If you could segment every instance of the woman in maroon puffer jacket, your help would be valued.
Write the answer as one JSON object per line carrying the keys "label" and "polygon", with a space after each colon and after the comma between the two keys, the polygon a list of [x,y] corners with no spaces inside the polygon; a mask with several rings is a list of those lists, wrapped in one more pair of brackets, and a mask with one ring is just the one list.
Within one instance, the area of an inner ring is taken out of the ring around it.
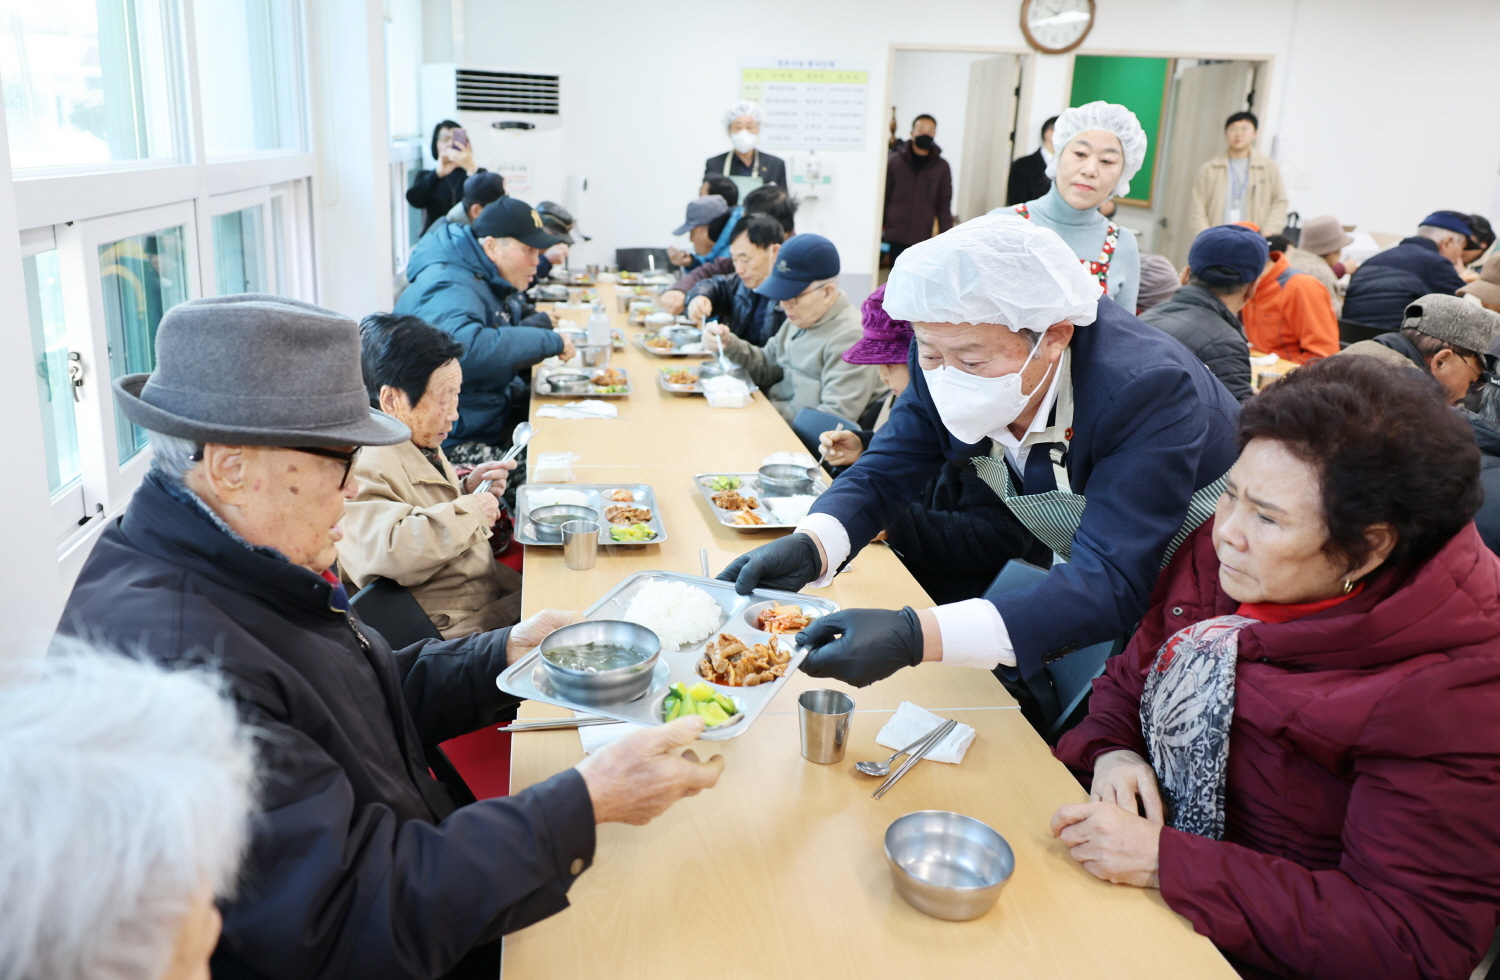
{"label": "woman in maroon puffer jacket", "polygon": [[1466,426],[1425,379],[1406,376],[1370,358],[1349,356],[1305,366],[1247,404],[1241,419],[1241,452],[1214,518],[1185,542],[1161,578],[1138,634],[1095,684],[1089,716],[1058,743],[1057,757],[1092,776],[1091,802],[1061,807],[1052,827],[1089,871],[1109,881],[1160,888],[1164,898],[1251,977],[1465,978],[1487,949],[1500,905],[1500,562],[1483,544],[1470,520],[1480,501],[1478,454]]}

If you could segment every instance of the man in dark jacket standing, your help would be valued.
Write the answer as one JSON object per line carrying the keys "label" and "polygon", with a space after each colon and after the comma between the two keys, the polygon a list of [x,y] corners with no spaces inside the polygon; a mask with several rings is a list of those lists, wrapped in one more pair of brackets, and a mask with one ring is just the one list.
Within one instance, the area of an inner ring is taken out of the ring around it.
{"label": "man in dark jacket standing", "polygon": [[1472,234],[1469,225],[1452,212],[1436,212],[1423,220],[1415,236],[1404,239],[1397,245],[1368,258],[1352,275],[1343,306],[1342,319],[1367,326],[1391,330],[1400,329],[1406,306],[1423,295],[1434,293],[1454,294],[1466,284],[1456,269],[1466,244]]}
{"label": "man in dark jacket standing", "polygon": [[1254,395],[1249,359],[1249,345],[1237,313],[1244,307],[1270,256],[1266,240],[1250,229],[1237,225],[1220,225],[1201,232],[1193,242],[1183,276],[1183,285],[1171,298],[1140,315],[1142,321],[1160,329],[1187,347],[1207,366],[1234,397],[1242,403]]}
{"label": "man in dark jacket standing", "polygon": [[543,251],[562,239],[545,231],[539,214],[527,204],[507,195],[486,206],[469,226],[448,225],[424,237],[413,251],[406,274],[410,283],[395,305],[394,312],[416,316],[453,336],[466,349],[460,361],[465,380],[459,407],[460,417],[444,447],[453,463],[473,463],[493,458],[493,447],[508,447],[515,415],[525,412],[528,392],[519,372],[551,356],[573,357],[572,342],[554,331],[548,314],[536,311],[523,294],[535,273]]}
{"label": "man in dark jacket standing", "polygon": [[727,325],[734,335],[756,346],[762,346],[780,330],[786,316],[779,303],[755,291],[770,275],[783,240],[782,226],[767,215],[747,215],[741,222],[731,245],[731,256],[736,272],[728,275],[716,275],[701,281],[689,291],[686,314],[701,324],[711,317]]}
{"label": "man in dark jacket standing", "polygon": [[333,565],[344,503],[355,492],[348,473],[360,445],[392,445],[410,438],[405,425],[370,409],[360,372],[358,332],[354,322],[327,310],[274,296],[251,294],[185,302],[163,317],[156,341],[157,371],[116,380],[116,397],[125,416],[151,433],[154,466],[120,519],[104,532],[79,575],[58,632],[165,663],[208,667],[222,673],[244,719],[258,733],[264,790],[239,896],[224,907],[224,928],[212,965],[215,977],[422,980],[497,976],[499,937],[566,908],[566,890],[593,860],[596,821],[647,822],[679,797],[714,784],[721,766],[672,755],[702,728],[657,728],[628,746],[624,741],[517,795],[461,805],[428,772],[428,752],[439,742],[494,722],[513,699],[496,689],[499,671],[574,615],[548,610],[513,628],[395,650],[351,612]]}
{"label": "man in dark jacket standing", "polygon": [[941,149],[935,142],[936,123],[934,117],[924,114],[916,117],[912,125],[911,140],[902,143],[888,156],[882,241],[888,246],[892,262],[907,247],[932,237],[935,220],[938,233],[947,231],[954,224],[951,209],[952,185],[951,167],[941,156]]}
{"label": "man in dark jacket standing", "polygon": [[1058,116],[1052,116],[1044,122],[1041,132],[1042,145],[1033,153],[1015,160],[1011,164],[1008,180],[1006,205],[1010,206],[1035,200],[1047,194],[1054,182],[1045,173],[1054,153],[1052,136]]}

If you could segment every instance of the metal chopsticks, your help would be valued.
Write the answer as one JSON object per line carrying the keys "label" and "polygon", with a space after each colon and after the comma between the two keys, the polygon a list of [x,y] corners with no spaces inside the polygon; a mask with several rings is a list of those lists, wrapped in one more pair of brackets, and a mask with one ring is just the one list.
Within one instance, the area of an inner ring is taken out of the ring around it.
{"label": "metal chopsticks", "polygon": [[880,799],[915,763],[923,758],[957,726],[956,720],[948,719],[930,734],[925,742],[907,757],[905,762],[880,785],[872,794],[873,798]]}
{"label": "metal chopsticks", "polygon": [[594,725],[618,723],[618,719],[598,716],[577,716],[572,718],[562,717],[536,719],[524,721],[516,721],[496,729],[501,732],[515,732],[570,729]]}

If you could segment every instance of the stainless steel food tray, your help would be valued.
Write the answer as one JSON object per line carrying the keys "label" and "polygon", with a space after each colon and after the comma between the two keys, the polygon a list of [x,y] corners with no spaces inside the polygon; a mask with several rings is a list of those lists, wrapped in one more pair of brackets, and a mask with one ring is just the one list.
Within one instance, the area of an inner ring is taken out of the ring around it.
{"label": "stainless steel food tray", "polygon": [[[557,491],[574,491],[584,494],[588,501],[585,506],[597,511],[602,528],[600,535],[600,546],[627,547],[638,547],[667,541],[667,534],[653,489],[650,485],[619,483],[591,485],[571,484],[526,484],[517,489],[517,513],[515,523],[515,538],[523,545],[545,547],[562,547],[561,539],[547,540],[536,537],[529,516],[534,495]],[[615,489],[628,490],[635,494],[636,503],[651,509],[652,517],[648,524],[657,536],[647,541],[615,541],[609,534],[610,525],[604,516],[605,508],[616,501],[605,501],[602,494]]]}
{"label": "stainless steel food tray", "polygon": [[[740,532],[753,532],[767,530],[789,530],[797,525],[777,522],[771,511],[763,505],[764,497],[760,491],[760,481],[757,473],[708,473],[694,475],[694,484],[707,504],[714,513],[720,524]],[[740,493],[756,496],[759,506],[753,511],[767,522],[759,525],[746,525],[733,523],[733,517],[736,512],[723,509],[713,503],[712,496],[717,492],[710,488],[711,481],[719,477],[737,477],[741,479]],[[813,481],[811,495],[817,497],[828,489],[828,481],[820,477]]]}
{"label": "stainless steel food tray", "polygon": [[[663,368],[657,372],[657,376],[659,387],[666,392],[679,395],[692,395],[703,396],[702,380],[695,374],[695,382],[691,385],[679,385],[668,382],[666,378],[667,373],[678,369],[671,369]],[[758,391],[758,386],[751,382],[746,382],[751,393]]]}
{"label": "stainless steel food tray", "polygon": [[628,397],[633,391],[633,386],[627,369],[620,367],[614,368],[626,378],[626,392],[604,392],[596,386],[589,392],[556,392],[545,384],[545,379],[553,373],[564,372],[570,373],[582,371],[592,375],[602,373],[606,368],[559,367],[555,368],[538,365],[533,370],[533,393],[539,396],[572,399],[594,398],[607,399]]}
{"label": "stainless steel food tray", "polygon": [[[693,684],[704,680],[694,669],[708,641],[725,631],[751,645],[770,641],[771,636],[750,626],[759,610],[773,602],[797,605],[815,618],[839,610],[839,604],[825,598],[770,590],[757,590],[751,594],[754,601],[736,623],[724,622],[705,639],[675,651],[663,650],[648,692],[633,701],[611,705],[586,705],[562,699],[553,692],[539,655],[535,651],[511,666],[496,679],[500,689],[518,696],[639,724],[660,724],[664,695],[673,683]],[[633,597],[648,583],[681,582],[706,590],[720,605],[726,616],[739,599],[732,583],[663,571],[648,571],[630,575],[584,612],[586,620],[622,619]],[[738,721],[704,731],[701,740],[724,740],[741,736],[786,685],[806,654],[795,649],[785,677],[754,687],[729,687],[712,685],[717,692],[733,697],[741,711]],[[789,636],[780,641],[790,645]]]}
{"label": "stainless steel food tray", "polygon": [[656,336],[656,331],[652,333],[632,335],[632,342],[641,350],[653,356],[664,358],[704,358],[714,356],[705,350],[695,351],[684,351],[674,347],[671,351],[652,348],[645,342],[647,337]]}

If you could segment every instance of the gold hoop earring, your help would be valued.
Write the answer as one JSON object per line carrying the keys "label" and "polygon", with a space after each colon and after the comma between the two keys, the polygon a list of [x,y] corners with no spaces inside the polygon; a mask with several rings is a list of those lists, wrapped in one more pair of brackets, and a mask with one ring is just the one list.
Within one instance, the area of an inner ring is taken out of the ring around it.
{"label": "gold hoop earring", "polygon": [[1347,595],[1354,589],[1354,581],[1346,579],[1343,588],[1343,594]]}

